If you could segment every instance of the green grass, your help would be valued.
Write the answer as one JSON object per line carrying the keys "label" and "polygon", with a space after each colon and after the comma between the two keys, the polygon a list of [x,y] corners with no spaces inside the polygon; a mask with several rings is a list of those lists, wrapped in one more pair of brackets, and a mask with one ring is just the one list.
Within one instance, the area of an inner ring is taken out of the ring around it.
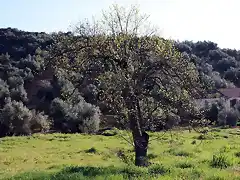
{"label": "green grass", "polygon": [[0,139],[0,179],[20,179],[24,180],[41,179],[45,180],[52,179],[56,180],[75,179],[113,180],[140,179],[184,179],[188,180],[195,179],[219,180],[224,179],[229,180],[240,179],[240,131],[236,129],[213,129],[205,135],[201,135],[197,133],[185,131],[175,131],[164,134],[162,133],[150,133],[150,139],[156,139],[150,142],[149,153],[149,158],[152,164],[149,168],[138,168],[133,165],[134,153],[131,145],[122,138],[123,134],[126,139],[130,139],[127,132],[123,131],[115,136],[105,136],[97,135],[93,136],[80,134],[50,134],[46,135],[40,134],[36,134],[30,137],[8,137]]}

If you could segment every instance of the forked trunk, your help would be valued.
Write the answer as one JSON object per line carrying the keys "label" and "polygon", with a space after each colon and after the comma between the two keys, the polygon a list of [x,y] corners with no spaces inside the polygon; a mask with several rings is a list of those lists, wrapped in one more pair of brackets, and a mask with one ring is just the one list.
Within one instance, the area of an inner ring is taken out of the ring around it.
{"label": "forked trunk", "polygon": [[138,114],[137,104],[136,97],[133,92],[129,89],[126,89],[124,96],[124,98],[128,111],[128,116],[130,123],[130,130],[131,128],[134,143],[135,151],[135,165],[138,166],[148,166],[147,152],[149,139],[149,135],[144,131],[142,130]]}

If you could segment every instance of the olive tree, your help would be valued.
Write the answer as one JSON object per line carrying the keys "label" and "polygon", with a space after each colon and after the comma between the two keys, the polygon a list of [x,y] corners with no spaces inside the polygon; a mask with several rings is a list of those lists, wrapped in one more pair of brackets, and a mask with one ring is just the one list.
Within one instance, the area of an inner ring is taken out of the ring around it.
{"label": "olive tree", "polygon": [[[89,78],[93,78],[99,81],[99,87],[101,90],[101,100],[113,105],[110,107],[115,108],[117,104],[127,116],[132,134],[135,151],[135,165],[140,166],[147,166],[147,152],[149,140],[149,136],[145,129],[145,124],[160,120],[163,114],[195,113],[196,109],[192,105],[192,100],[202,94],[202,88],[196,68],[190,61],[184,58],[174,47],[172,42],[159,37],[156,33],[156,29],[151,26],[146,15],[142,15],[134,5],[129,9],[113,5],[109,11],[104,11],[102,16],[99,20],[87,21],[79,24],[75,27],[73,32],[56,34],[54,43],[50,49],[50,57],[47,59],[46,66],[57,69],[61,68],[69,72],[69,75],[74,72],[85,72],[85,79],[79,83],[79,86],[86,83]],[[99,65],[97,70],[91,70],[91,65]]]}

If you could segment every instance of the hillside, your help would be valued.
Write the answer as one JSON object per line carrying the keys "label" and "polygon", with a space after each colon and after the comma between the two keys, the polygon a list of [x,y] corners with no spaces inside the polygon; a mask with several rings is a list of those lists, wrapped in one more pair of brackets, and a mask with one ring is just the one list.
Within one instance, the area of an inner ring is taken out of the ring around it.
{"label": "hillside", "polygon": [[[92,131],[97,128],[100,121],[100,127],[113,126],[125,129],[128,123],[121,121],[126,118],[122,108],[117,104],[113,105],[99,100],[99,95],[102,91],[98,88],[99,84],[94,78],[100,67],[91,67],[90,71],[83,72],[74,74],[74,81],[66,78],[66,72],[62,71],[56,76],[50,73],[46,76],[52,77],[49,80],[39,79],[39,74],[44,73],[45,60],[48,56],[49,49],[56,37],[60,38],[64,37],[75,38],[71,33],[60,33],[50,34],[34,32],[26,32],[16,29],[9,28],[5,29],[0,29],[0,64],[0,86],[1,91],[0,96],[0,107],[4,113],[0,115],[4,117],[5,121],[0,123],[1,136],[12,135],[27,134],[31,132],[38,132],[40,127],[41,130],[51,129],[60,132],[83,132],[83,129],[76,128],[78,119],[81,118],[89,117],[96,123],[91,125]],[[183,54],[184,58],[195,64],[204,83],[212,84],[215,89],[230,87],[240,87],[238,78],[240,77],[240,51],[228,49],[220,49],[214,42],[199,42],[195,43],[188,41],[183,42],[175,42],[175,47]],[[21,116],[33,117],[35,118],[27,120],[34,125],[35,129],[29,130],[22,128],[18,129],[14,124],[10,129],[7,119],[15,117],[16,111]],[[162,119],[157,121],[155,129],[161,130],[165,126],[162,122],[166,116]],[[102,120],[101,112],[106,117],[113,116],[115,121],[109,124],[109,120]],[[152,129],[152,123],[144,127],[148,130]],[[75,117],[73,113],[80,113],[79,117]],[[50,124],[48,119],[54,119]],[[43,119],[40,123],[36,119]],[[86,82],[84,83],[79,86],[79,82]],[[91,70],[94,74],[88,74]],[[207,109],[211,114],[211,109]],[[21,108],[20,112],[17,108]]]}
{"label": "hillside", "polygon": [[[180,52],[185,53],[187,57],[191,61],[193,61],[198,68],[199,71],[203,73],[206,79],[211,79],[214,83],[216,88],[221,88],[230,87],[234,85],[240,87],[238,79],[240,77],[240,73],[238,73],[240,68],[240,50],[230,49],[222,49],[218,47],[216,43],[207,41],[200,41],[195,43],[190,41],[185,41],[183,42],[175,42],[175,46]],[[9,54],[12,59],[18,61],[22,58],[26,58],[29,54],[34,55],[37,49],[45,50],[47,46],[51,45],[53,42],[53,35],[40,32],[27,32],[16,29],[10,28],[5,29],[0,29],[0,54]]]}
{"label": "hillside", "polygon": [[12,58],[18,61],[22,58],[26,58],[29,54],[34,55],[37,48],[44,49],[49,45],[52,43],[52,39],[50,35],[43,32],[27,32],[12,28],[1,28],[0,31],[0,54],[4,54],[8,53],[11,57]]}
{"label": "hillside", "polygon": [[180,42],[176,43],[176,47],[178,48],[180,52],[183,52],[187,54],[191,60],[195,63],[201,73],[202,71],[206,77],[206,79],[211,79],[214,83],[216,88],[221,88],[230,87],[234,84],[237,87],[239,87],[239,73],[238,73],[240,65],[240,51],[233,49],[222,49],[218,48],[217,44],[213,42],[205,42],[207,41],[194,43],[192,42],[186,41],[184,42]]}

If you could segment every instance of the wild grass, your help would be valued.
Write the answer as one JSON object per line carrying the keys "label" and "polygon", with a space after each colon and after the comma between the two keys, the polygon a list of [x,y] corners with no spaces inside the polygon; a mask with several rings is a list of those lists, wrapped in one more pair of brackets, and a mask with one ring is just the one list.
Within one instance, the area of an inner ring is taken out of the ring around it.
{"label": "wild grass", "polygon": [[77,134],[51,134],[45,135],[41,134],[37,134],[27,137],[7,137],[0,139],[0,179],[47,180],[87,179],[102,180],[151,179],[184,179],[189,180],[204,179],[211,180],[218,179],[235,180],[240,179],[240,131],[237,129],[212,129],[206,134],[202,135],[198,133],[185,131],[175,131],[167,133],[150,133],[150,144],[148,156],[151,164],[148,168],[138,168],[133,165],[134,153],[131,145],[124,138],[130,140],[128,132],[123,131],[114,136],[91,135]]}

